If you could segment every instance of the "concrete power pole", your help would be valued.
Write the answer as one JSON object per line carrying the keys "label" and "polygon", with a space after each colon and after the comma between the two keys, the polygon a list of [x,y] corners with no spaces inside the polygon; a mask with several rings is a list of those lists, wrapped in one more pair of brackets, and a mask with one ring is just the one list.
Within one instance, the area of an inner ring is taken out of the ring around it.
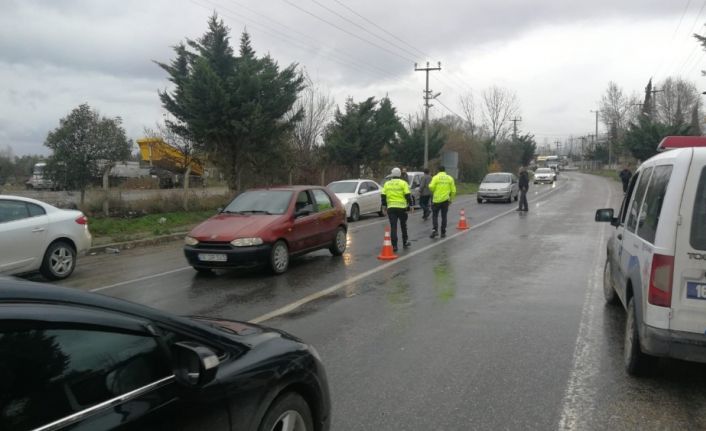
{"label": "concrete power pole", "polygon": [[429,88],[429,71],[441,71],[441,64],[439,61],[437,67],[430,67],[429,62],[427,62],[425,67],[419,68],[415,62],[415,71],[424,71],[426,74],[426,85],[424,93],[425,119],[425,134],[424,157],[424,168],[428,168],[428,158],[429,112],[429,108],[432,106],[429,101],[441,95],[439,93],[432,96],[431,91]]}
{"label": "concrete power pole", "polygon": [[513,141],[516,141],[517,139],[517,122],[521,122],[522,120],[521,116],[520,118],[516,117],[512,119],[509,121],[513,122]]}

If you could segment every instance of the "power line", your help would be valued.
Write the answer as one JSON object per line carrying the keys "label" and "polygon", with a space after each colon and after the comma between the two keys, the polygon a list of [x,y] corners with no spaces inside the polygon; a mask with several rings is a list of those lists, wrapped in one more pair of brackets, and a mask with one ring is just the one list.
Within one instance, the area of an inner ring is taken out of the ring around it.
{"label": "power line", "polygon": [[464,121],[464,122],[468,120],[467,119],[463,117],[443,103],[439,98],[434,99],[443,107],[452,114],[456,116],[460,119]]}
{"label": "power line", "polygon": [[[695,32],[696,26],[706,6],[706,0],[704,0],[700,9],[698,13],[695,18],[690,31],[689,30],[688,38]],[[694,48],[693,48],[688,57],[681,65],[681,66],[677,68],[672,70],[680,74],[683,70],[686,64],[690,62],[699,45],[695,44]]]}
{"label": "power line", "polygon": [[[685,15],[690,5],[691,1],[692,0],[687,0],[687,2],[686,6],[683,11],[678,24],[672,36],[668,45],[668,52],[671,52],[671,48],[673,44],[675,36],[677,34],[682,22]],[[665,63],[664,60],[660,65],[656,73],[655,72],[655,76],[658,76],[662,69]]]}
{"label": "power line", "polygon": [[367,39],[362,37],[343,28],[315,14],[310,11],[303,8],[293,3],[289,0],[283,0],[284,2],[297,9],[339,30],[368,44],[386,52],[404,60],[413,63],[414,60],[399,54],[393,51]]}

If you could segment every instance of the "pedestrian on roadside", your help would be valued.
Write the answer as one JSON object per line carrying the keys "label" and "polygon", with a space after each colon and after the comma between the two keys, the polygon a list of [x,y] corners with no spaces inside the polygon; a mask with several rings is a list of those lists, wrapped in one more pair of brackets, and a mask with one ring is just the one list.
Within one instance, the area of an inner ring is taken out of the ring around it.
{"label": "pedestrian on roadside", "polygon": [[520,194],[519,203],[519,207],[516,211],[521,211],[528,212],[528,207],[527,194],[529,187],[529,174],[524,166],[520,168],[519,175],[518,185]]}
{"label": "pedestrian on roadside", "polygon": [[386,209],[391,228],[391,240],[393,251],[397,251],[398,238],[397,233],[397,225],[399,221],[401,227],[402,237],[402,244],[404,248],[409,248],[411,244],[408,239],[407,222],[408,216],[407,211],[409,211],[411,204],[411,195],[409,185],[405,180],[401,179],[401,172],[399,168],[393,168],[391,171],[391,179],[385,182],[381,193],[382,205]]}
{"label": "pedestrian on roadside", "polygon": [[627,166],[624,166],[623,170],[619,173],[619,176],[622,182],[623,188],[623,192],[626,193],[628,189],[629,182],[632,175],[631,171],[629,170]]}
{"label": "pedestrian on roadside", "polygon": [[454,179],[450,175],[446,174],[444,166],[440,166],[439,171],[432,179],[428,187],[432,193],[432,212],[433,230],[430,238],[436,238],[439,230],[438,221],[438,216],[441,212],[441,238],[446,238],[446,233],[448,209],[456,194],[456,189]]}
{"label": "pedestrian on roadside", "polygon": [[409,185],[409,177],[407,171],[407,170],[404,166],[401,170],[401,173],[400,178],[407,182]]}
{"label": "pedestrian on roadside", "polygon": [[428,168],[424,168],[422,178],[421,176],[419,189],[420,191],[420,205],[423,211],[422,219],[425,221],[428,219],[431,212],[430,205],[431,196],[432,194],[429,188],[430,183],[432,178],[429,173],[430,172]]}

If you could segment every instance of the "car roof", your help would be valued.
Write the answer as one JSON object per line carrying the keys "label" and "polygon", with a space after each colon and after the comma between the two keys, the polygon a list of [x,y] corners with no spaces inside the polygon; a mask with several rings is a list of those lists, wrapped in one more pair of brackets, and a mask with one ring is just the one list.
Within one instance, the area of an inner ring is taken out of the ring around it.
{"label": "car roof", "polygon": [[643,162],[640,166],[640,168],[647,165],[655,164],[659,164],[659,162],[668,160],[672,161],[686,157],[686,158],[690,159],[692,154],[702,154],[706,153],[706,148],[700,147],[688,147],[686,148],[671,149],[659,153],[655,155]]}

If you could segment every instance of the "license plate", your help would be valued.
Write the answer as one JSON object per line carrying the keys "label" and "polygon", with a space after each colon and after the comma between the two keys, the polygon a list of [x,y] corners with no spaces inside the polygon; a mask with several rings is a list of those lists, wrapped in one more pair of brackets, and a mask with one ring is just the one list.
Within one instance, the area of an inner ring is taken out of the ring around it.
{"label": "license plate", "polygon": [[206,254],[202,253],[198,255],[198,259],[201,261],[208,262],[226,262],[227,260],[227,255],[223,254]]}
{"label": "license plate", "polygon": [[687,298],[693,299],[706,300],[706,284],[702,284],[694,282],[687,282]]}

